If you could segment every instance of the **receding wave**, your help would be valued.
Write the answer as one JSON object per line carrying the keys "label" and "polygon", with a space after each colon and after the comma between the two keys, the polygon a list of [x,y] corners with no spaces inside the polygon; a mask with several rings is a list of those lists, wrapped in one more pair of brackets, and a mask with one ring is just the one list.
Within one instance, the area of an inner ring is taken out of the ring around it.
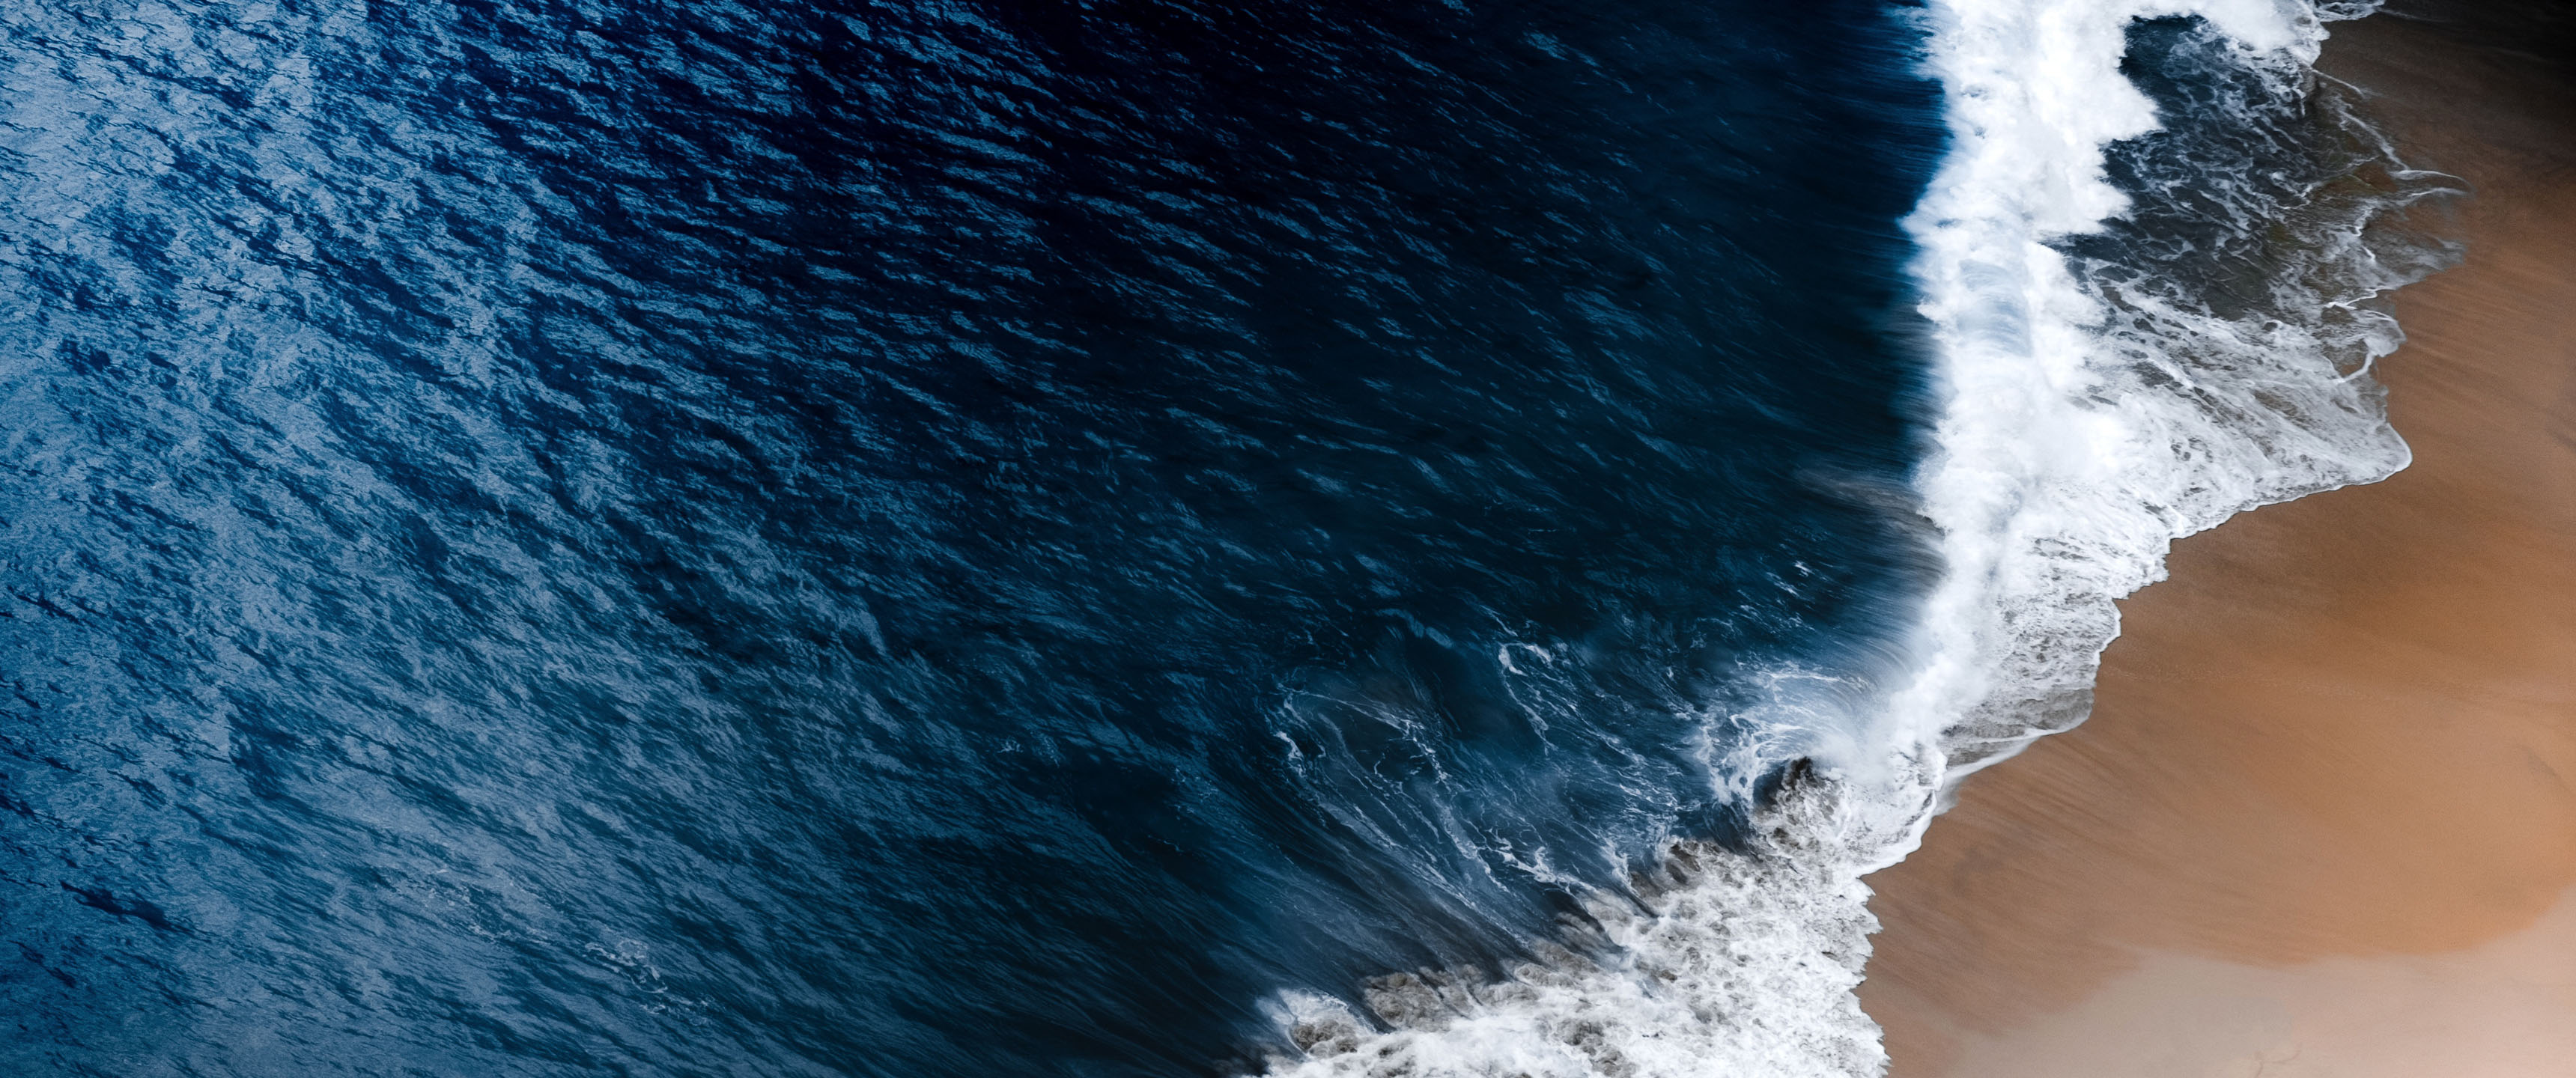
{"label": "receding wave", "polygon": [[1660,869],[1584,898],[1585,913],[1500,980],[1451,970],[1391,974],[1366,986],[1357,1009],[1325,993],[1283,993],[1275,1012],[1293,1052],[1269,1061],[1280,1075],[1852,1075],[1884,1070],[1876,1029],[1852,998],[1869,948],[1866,873],[1904,856],[1956,780],[2086,716],[2099,655],[2118,632],[2116,600],[2159,578],[2170,542],[2253,507],[2390,475],[2409,460],[2368,370],[2402,338],[2376,297],[2437,267],[2448,252],[2413,228],[2409,211],[2452,190],[2442,176],[2406,167],[2355,111],[2355,94],[2312,71],[2329,22],[2369,15],[2373,5],[2230,0],[1948,0],[1923,12],[1923,63],[1944,87],[1951,146],[1908,226],[1918,249],[1913,271],[1935,372],[1930,451],[1916,478],[1921,512],[1937,531],[1945,575],[1920,608],[1906,674],[1841,698],[1848,737],[1782,737],[1811,757],[1782,773],[1742,843],[1667,842]]}

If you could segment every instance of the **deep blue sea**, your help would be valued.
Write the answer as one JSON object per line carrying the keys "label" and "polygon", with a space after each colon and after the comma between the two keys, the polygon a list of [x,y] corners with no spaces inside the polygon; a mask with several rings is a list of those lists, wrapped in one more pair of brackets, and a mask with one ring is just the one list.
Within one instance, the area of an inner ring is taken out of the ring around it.
{"label": "deep blue sea", "polygon": [[[1679,838],[1738,844],[1764,798],[1893,682],[1944,560],[1915,483],[1942,407],[1909,219],[1952,143],[1919,6],[1871,0],[974,0],[739,2],[29,0],[0,10],[0,986],[0,1074],[37,1076],[1226,1075],[1283,1052],[1282,993],[1352,1000],[1390,970],[1504,971],[1577,927]],[[2131,151],[2112,178],[2155,187],[2152,153]],[[2164,100],[2225,82],[2175,67]],[[2172,20],[2139,41],[2208,37]]]}
{"label": "deep blue sea", "polygon": [[1553,874],[1608,883],[1668,833],[1726,828],[1705,716],[1726,713],[1764,671],[1860,664],[1922,573],[1905,521],[1914,387],[1899,229],[1939,153],[1938,102],[1899,10],[1868,2],[1381,3],[39,3],[0,15],[0,557],[5,557],[0,863],[0,1069],[15,1074],[1209,1074],[1275,1036],[1258,1005],[1283,985],[1344,992],[1383,970],[1507,958],[1568,907]]}

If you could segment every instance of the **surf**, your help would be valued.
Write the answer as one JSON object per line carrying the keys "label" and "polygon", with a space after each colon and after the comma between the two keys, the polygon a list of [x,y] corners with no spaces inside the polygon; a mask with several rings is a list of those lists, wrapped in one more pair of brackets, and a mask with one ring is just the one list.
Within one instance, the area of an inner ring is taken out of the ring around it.
{"label": "surf", "polygon": [[2440,266],[2447,249],[2403,227],[2410,211],[2456,191],[2441,175],[2407,167],[2361,117],[2350,94],[2311,71],[2330,22],[2369,15],[2370,5],[2158,0],[1946,0],[1920,11],[1921,65],[1942,85],[1949,146],[1906,228],[1917,250],[1910,269],[1933,377],[1915,493],[1943,567],[1915,614],[1902,669],[1840,703],[1833,721],[1751,716],[1780,755],[1742,754],[1717,773],[1780,775],[1740,842],[1667,841],[1656,868],[1582,895],[1584,915],[1499,979],[1459,970],[1393,973],[1366,986],[1356,1007],[1329,991],[1283,991],[1272,1007],[1284,1043],[1267,1072],[1296,1077],[1743,1074],[1800,1078],[1884,1073],[1876,1027],[1855,1001],[1874,929],[1865,875],[1904,857],[1962,778],[2084,718],[2099,657],[2118,632],[2117,600],[2160,578],[2171,541],[2258,506],[2391,475],[2409,459],[2368,368],[2403,339],[2377,297]]}

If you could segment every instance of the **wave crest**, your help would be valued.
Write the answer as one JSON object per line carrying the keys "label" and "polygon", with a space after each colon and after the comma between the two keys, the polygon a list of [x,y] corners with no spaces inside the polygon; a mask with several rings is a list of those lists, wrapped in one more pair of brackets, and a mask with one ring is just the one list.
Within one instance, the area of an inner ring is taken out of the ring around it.
{"label": "wave crest", "polygon": [[1754,814],[1757,834],[1744,850],[1671,841],[1659,873],[1584,899],[1588,919],[1498,981],[1457,973],[1394,974],[1365,989],[1366,1016],[1327,995],[1285,994],[1275,1012],[1294,1053],[1270,1060],[1271,1073],[1298,1078],[1741,1074],[1780,1078],[1883,1073],[1877,1029],[1853,999],[1874,929],[1863,875],[1904,856],[1957,780],[2085,717],[2101,652],[2119,632],[2116,600],[2161,577],[2170,542],[2249,508],[2390,475],[2409,460],[2367,369],[2403,339],[2376,297],[2439,267],[2448,250],[2407,229],[2407,210],[2453,190],[2440,175],[2407,168],[2352,109],[2352,92],[2313,73],[2327,21],[2366,16],[2376,4],[2232,0],[1936,0],[1925,9],[1925,65],[1944,87],[1951,147],[1907,226],[1920,252],[1913,267],[1936,370],[1931,449],[1916,478],[1923,513],[1937,529],[1945,575],[1921,606],[1908,680],[1851,717],[1854,737],[1782,739],[1815,754],[1817,769]]}
{"label": "wave crest", "polygon": [[1362,995],[1383,1031],[1330,996],[1291,993],[1278,1003],[1278,1018],[1303,1059],[1274,1058],[1270,1069],[1284,1078],[1424,1078],[1468,1075],[1525,1078],[1638,1077],[1683,1074],[1742,1074],[1778,1078],[1822,1078],[1879,1072],[1886,1062],[1874,1028],[1853,997],[1875,928],[1859,866],[1895,836],[1873,830],[1882,821],[1830,782],[1799,779],[1756,816],[1755,836],[1742,851],[1686,840],[1667,843],[1658,871],[1632,879],[1625,893],[1595,892],[1583,900],[1588,920],[1498,982],[1458,973],[1397,974],[1373,980]]}

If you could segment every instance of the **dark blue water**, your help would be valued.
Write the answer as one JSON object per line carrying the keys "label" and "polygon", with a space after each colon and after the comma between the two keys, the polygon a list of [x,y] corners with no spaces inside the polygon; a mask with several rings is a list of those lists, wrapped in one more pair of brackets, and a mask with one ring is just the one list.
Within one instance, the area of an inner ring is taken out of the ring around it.
{"label": "dark blue water", "polygon": [[1261,1005],[1283,987],[1346,993],[1385,970],[1504,959],[1548,934],[1575,883],[1608,884],[1667,834],[1725,835],[1751,782],[1801,751],[1794,731],[1727,765],[1781,670],[1868,676],[1926,574],[1902,481],[1917,451],[1900,218],[1939,153],[1936,89],[1913,75],[1903,7],[1859,1],[1395,2],[199,3],[38,0],[0,14],[0,881],[0,1073],[36,1075],[1185,1075],[1219,1073],[1276,1040]]}

